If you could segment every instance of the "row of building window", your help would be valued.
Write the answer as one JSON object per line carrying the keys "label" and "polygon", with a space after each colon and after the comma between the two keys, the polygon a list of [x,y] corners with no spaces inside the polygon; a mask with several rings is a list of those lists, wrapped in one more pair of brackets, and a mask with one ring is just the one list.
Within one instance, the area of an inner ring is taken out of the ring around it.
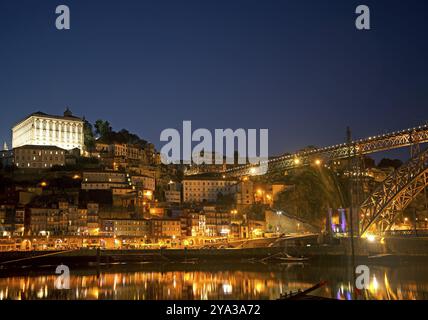
{"label": "row of building window", "polygon": [[22,156],[16,156],[16,161],[37,161],[35,160],[44,161],[57,161],[65,159],[62,157],[39,157],[39,159],[36,158],[38,157],[31,157],[33,158],[26,156],[28,157]]}
{"label": "row of building window", "polygon": [[[41,168],[46,168],[51,167],[56,164],[51,164],[43,163],[45,164],[39,163],[26,163],[28,164],[22,163],[16,163],[16,166],[19,167],[24,167]],[[63,165],[59,163],[55,165]]]}
{"label": "row of building window", "polygon": [[40,151],[39,149],[39,151],[27,149],[23,149],[19,150],[19,149],[14,151],[16,152],[14,153],[18,154],[22,153],[27,154],[31,154],[35,155],[39,154],[37,155],[41,156],[43,152],[43,154],[48,154],[52,155],[54,154],[58,155],[59,154],[63,155],[64,153],[64,151],[46,151],[48,150]]}
{"label": "row of building window", "polygon": [[227,184],[231,184],[223,181],[206,182],[196,181],[184,181],[184,184],[187,185],[206,185],[211,186],[225,186]]}

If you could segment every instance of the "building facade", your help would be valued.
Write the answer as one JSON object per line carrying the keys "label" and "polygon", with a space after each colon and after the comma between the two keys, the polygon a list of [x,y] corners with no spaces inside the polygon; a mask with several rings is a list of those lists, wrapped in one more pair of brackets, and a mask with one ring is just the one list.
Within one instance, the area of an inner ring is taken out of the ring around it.
{"label": "building facade", "polygon": [[156,178],[148,176],[140,175],[132,175],[131,177],[131,181],[133,185],[137,186],[140,191],[141,189],[154,191],[156,186],[155,179]]}
{"label": "building facade", "polygon": [[128,160],[145,160],[146,155],[144,150],[138,146],[136,146],[128,144],[112,144],[108,146],[108,151],[113,155],[116,157],[122,157]]}
{"label": "building facade", "polygon": [[194,212],[190,212],[180,217],[181,220],[182,236],[187,237],[193,237],[204,236],[206,235],[205,228],[206,222],[206,218],[205,214]]}
{"label": "building facade", "polygon": [[66,150],[60,148],[55,146],[48,146],[28,145],[18,147],[13,150],[12,159],[12,163],[17,167],[21,169],[47,169],[51,168],[55,166],[64,166],[66,161]]}
{"label": "building facade", "polygon": [[206,217],[205,228],[205,232],[207,236],[218,236],[225,237],[229,236],[231,220],[231,216],[229,212],[219,211],[216,210],[215,207],[205,207],[204,212]]}
{"label": "building facade", "polygon": [[233,188],[233,192],[235,196],[236,206],[240,209],[246,206],[250,206],[250,205],[254,204],[254,186],[252,181],[251,181],[247,178],[245,178],[245,179],[236,184]]}
{"label": "building facade", "polygon": [[114,188],[123,188],[129,186],[129,183],[126,174],[122,173],[110,172],[83,172],[82,190],[108,190]]}
{"label": "building facade", "polygon": [[13,165],[14,161],[13,155],[13,151],[11,150],[2,150],[4,151],[0,151],[0,160],[3,167],[8,167]]}
{"label": "building facade", "polygon": [[165,193],[165,201],[169,203],[176,204],[180,204],[181,202],[181,193],[180,191],[170,190],[166,190]]}
{"label": "building facade", "polygon": [[71,111],[67,109],[62,116],[55,116],[46,114],[41,112],[37,112],[30,115],[22,121],[16,124],[12,129],[12,149],[27,145],[48,146],[56,146],[65,150],[78,149],[83,150],[84,146],[84,137],[83,128],[84,124],[83,120],[72,115]]}
{"label": "building facade", "polygon": [[195,202],[199,203],[206,202],[215,202],[219,194],[225,195],[231,193],[231,188],[237,181],[226,179],[214,179],[206,178],[190,177],[186,177],[183,181],[183,202]]}
{"label": "building facade", "polygon": [[142,219],[102,219],[100,229],[101,234],[105,236],[128,237],[149,237],[151,233],[151,225],[150,220]]}
{"label": "building facade", "polygon": [[158,238],[177,238],[181,236],[181,220],[179,219],[160,219],[157,218],[149,220],[151,221],[151,232],[153,237]]}

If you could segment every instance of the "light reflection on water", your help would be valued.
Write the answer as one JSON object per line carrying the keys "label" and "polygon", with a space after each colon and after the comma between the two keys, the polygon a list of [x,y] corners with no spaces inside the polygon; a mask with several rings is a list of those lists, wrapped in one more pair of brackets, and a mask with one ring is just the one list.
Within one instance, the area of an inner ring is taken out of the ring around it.
{"label": "light reflection on water", "polygon": [[[179,299],[212,300],[225,299],[277,299],[281,293],[308,288],[322,280],[327,280],[327,285],[313,293],[320,296],[341,299],[352,299],[352,284],[349,269],[339,266],[296,265],[280,266],[265,265],[217,267],[213,266],[200,268],[196,265],[191,267],[170,267],[164,270],[155,267],[151,270],[143,270],[124,266],[118,270],[104,269],[98,278],[94,269],[71,271],[70,290],[56,290],[54,285],[56,277],[53,266],[51,275],[15,276],[0,278],[0,300],[9,299],[129,299],[136,300]],[[370,268],[370,288],[360,294],[360,299],[428,299],[428,276],[424,265],[410,265],[395,267],[386,267],[374,266]]]}

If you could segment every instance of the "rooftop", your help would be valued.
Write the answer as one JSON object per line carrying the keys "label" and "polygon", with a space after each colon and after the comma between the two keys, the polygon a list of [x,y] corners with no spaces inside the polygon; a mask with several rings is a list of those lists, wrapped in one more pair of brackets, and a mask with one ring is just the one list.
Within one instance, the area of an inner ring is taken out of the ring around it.
{"label": "rooftop", "polygon": [[57,150],[66,151],[66,150],[56,146],[50,145],[25,145],[18,147],[14,148],[14,150],[19,149],[34,149],[51,150]]}
{"label": "rooftop", "polygon": [[40,111],[35,112],[29,115],[22,120],[15,124],[15,126],[23,122],[29,118],[35,116],[53,119],[69,120],[74,121],[82,121],[82,119],[73,115],[69,108],[66,108],[66,109],[63,115],[62,116],[56,115],[50,115]]}

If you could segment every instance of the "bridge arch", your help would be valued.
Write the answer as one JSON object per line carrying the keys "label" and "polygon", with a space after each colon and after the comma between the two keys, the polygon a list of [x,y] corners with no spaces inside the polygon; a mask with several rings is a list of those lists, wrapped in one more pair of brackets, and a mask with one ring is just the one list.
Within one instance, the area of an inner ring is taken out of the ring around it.
{"label": "bridge arch", "polygon": [[370,231],[374,229],[378,232],[382,233],[391,229],[398,214],[403,211],[428,184],[428,149],[415,156],[389,175],[385,180],[362,204],[359,212],[361,216],[360,223],[360,235],[363,237]]}

